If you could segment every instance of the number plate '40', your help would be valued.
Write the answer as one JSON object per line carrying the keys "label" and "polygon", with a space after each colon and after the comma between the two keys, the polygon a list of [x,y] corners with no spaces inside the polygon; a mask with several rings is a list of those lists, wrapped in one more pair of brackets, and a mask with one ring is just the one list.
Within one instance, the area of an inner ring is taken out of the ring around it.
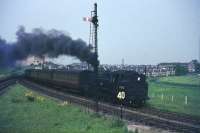
{"label": "number plate '40'", "polygon": [[121,100],[125,99],[125,92],[124,91],[121,91],[117,94],[117,98]]}

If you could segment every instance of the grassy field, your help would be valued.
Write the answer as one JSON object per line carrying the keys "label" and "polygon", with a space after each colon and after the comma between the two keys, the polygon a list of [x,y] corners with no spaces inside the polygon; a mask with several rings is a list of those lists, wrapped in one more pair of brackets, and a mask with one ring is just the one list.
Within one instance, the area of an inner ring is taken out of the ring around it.
{"label": "grassy field", "polygon": [[200,79],[197,75],[192,75],[194,76],[184,76],[164,77],[152,80],[149,81],[149,95],[151,99],[149,100],[149,104],[154,107],[161,109],[170,111],[183,113],[198,116],[200,116],[200,87],[199,83]]}
{"label": "grassy field", "polygon": [[179,76],[167,77],[163,77],[159,79],[160,82],[173,83],[177,84],[181,84],[196,85],[200,85],[200,77],[197,75],[189,75],[187,76]]}
{"label": "grassy field", "polygon": [[[120,121],[115,119],[99,117],[93,113],[87,113],[81,110],[79,107],[65,103],[62,103],[49,98],[38,95],[39,94],[29,92],[27,89],[20,85],[16,85],[11,87],[11,89],[7,93],[0,97],[0,132],[5,133],[103,133],[124,133],[128,132],[125,124]],[[33,99],[34,96],[34,101]]]}

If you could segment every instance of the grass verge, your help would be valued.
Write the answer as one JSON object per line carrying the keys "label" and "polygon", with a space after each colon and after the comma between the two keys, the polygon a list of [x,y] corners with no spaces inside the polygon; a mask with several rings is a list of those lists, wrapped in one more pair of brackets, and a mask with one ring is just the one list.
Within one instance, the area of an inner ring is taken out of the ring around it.
{"label": "grass verge", "polygon": [[[200,77],[192,76],[179,76],[181,77],[175,76],[177,77],[166,77],[155,80],[151,80],[149,83],[149,95],[151,99],[150,99],[148,103],[152,106],[161,109],[170,111],[183,113],[196,116],[200,116],[200,96],[199,98],[200,92],[200,86],[198,86],[197,77],[200,81]],[[166,82],[170,82],[167,85]],[[172,82],[174,84],[169,84]]]}
{"label": "grass verge", "polygon": [[96,116],[94,113],[86,113],[82,111],[79,107],[69,104],[66,102],[62,103],[54,100],[50,98],[44,97],[36,93],[31,92],[24,87],[20,85],[15,85],[6,93],[0,97],[0,132],[5,133],[64,133],[103,133],[124,133],[128,132],[125,124],[115,119],[110,119]]}
{"label": "grass verge", "polygon": [[176,84],[191,85],[199,85],[200,87],[200,76],[196,75],[188,75],[186,76],[175,76],[167,77],[163,77],[158,80],[161,82],[172,83]]}

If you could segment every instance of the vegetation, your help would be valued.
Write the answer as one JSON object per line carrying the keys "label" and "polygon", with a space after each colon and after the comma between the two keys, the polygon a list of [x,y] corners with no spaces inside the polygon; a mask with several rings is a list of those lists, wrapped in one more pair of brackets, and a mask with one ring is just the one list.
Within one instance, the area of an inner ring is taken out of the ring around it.
{"label": "vegetation", "polygon": [[159,82],[172,83],[179,85],[195,85],[193,86],[198,85],[200,86],[200,76],[196,75],[188,75],[186,76],[178,76],[164,77],[159,78]]}
{"label": "vegetation", "polygon": [[13,69],[7,68],[1,68],[0,71],[0,78],[4,77],[9,76],[12,70]]}
{"label": "vegetation", "polygon": [[13,75],[20,75],[24,73],[24,68],[18,67],[14,67],[16,68],[0,68],[0,78],[7,77]]}
{"label": "vegetation", "polygon": [[183,113],[198,116],[200,116],[200,100],[199,96],[200,92],[200,76],[196,75],[192,75],[188,76],[180,76],[168,77],[164,77],[156,79],[155,78],[150,80],[149,81],[149,95],[150,97],[149,104],[154,107],[161,109],[170,111]]}
{"label": "vegetation", "polygon": [[175,75],[180,76],[180,75],[184,75],[188,73],[188,69],[187,68],[182,66],[179,64],[177,64],[175,68]]}
{"label": "vegetation", "polygon": [[0,97],[0,131],[4,133],[9,133],[13,132],[18,133],[60,133],[102,133],[102,132],[107,133],[119,133],[128,132],[126,126],[121,121],[114,119],[103,118],[98,116],[93,113],[90,113],[82,111],[81,108],[77,107],[66,102],[61,103],[50,98],[44,97],[36,93],[28,91],[27,89],[20,85],[16,85],[11,87],[11,89],[7,93]]}
{"label": "vegetation", "polygon": [[194,65],[195,69],[196,74],[197,73],[200,73],[200,62],[196,61],[198,60],[193,60]]}
{"label": "vegetation", "polygon": [[196,63],[195,66],[195,71],[198,73],[200,73],[200,63]]}

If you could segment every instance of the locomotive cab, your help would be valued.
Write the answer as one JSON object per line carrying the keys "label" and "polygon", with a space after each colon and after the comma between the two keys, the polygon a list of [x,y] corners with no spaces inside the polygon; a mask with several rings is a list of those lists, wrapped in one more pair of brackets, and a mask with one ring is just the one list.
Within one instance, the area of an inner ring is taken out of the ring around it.
{"label": "locomotive cab", "polygon": [[[113,83],[115,87],[114,87],[116,91],[115,92],[116,95],[118,99],[118,102],[121,102],[126,105],[130,106],[134,106],[136,107],[144,105],[146,100],[147,100],[148,96],[148,86],[147,84],[145,75],[136,73],[137,72],[129,71],[124,71],[122,72],[117,72],[114,74],[115,79]],[[119,94],[120,96],[121,94],[125,95],[123,96],[124,98],[122,99],[118,98]]]}
{"label": "locomotive cab", "polygon": [[103,94],[98,94],[102,96],[102,98],[113,103],[122,104],[129,106],[133,106],[136,107],[144,105],[145,101],[147,100],[148,90],[148,85],[147,85],[145,76],[143,74],[139,74],[133,71],[117,71],[113,72],[109,72],[107,73],[105,72],[100,75],[99,80],[100,92]]}

